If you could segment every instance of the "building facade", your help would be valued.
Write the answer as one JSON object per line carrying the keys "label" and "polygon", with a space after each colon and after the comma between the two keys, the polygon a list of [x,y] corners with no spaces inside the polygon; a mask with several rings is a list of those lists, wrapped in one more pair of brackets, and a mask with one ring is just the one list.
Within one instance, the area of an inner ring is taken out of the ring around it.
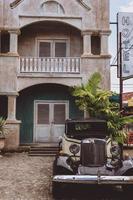
{"label": "building facade", "polygon": [[83,116],[76,106],[74,99],[71,95],[70,88],[75,85],[79,85],[86,82],[93,73],[97,71],[101,73],[102,77],[102,88],[110,89],[110,56],[108,52],[108,38],[110,34],[109,25],[109,0],[46,0],[0,0],[0,33],[1,37],[0,54],[0,115],[7,117],[7,126],[9,133],[6,142],[7,149],[17,148],[19,144],[24,144],[44,142],[57,142],[59,137],[64,132],[64,121],[69,118],[78,118]]}

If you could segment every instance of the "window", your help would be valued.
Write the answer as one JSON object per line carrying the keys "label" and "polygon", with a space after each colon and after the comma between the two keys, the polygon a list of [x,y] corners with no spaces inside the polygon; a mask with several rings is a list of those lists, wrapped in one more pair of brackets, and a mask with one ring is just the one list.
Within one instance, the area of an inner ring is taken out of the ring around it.
{"label": "window", "polygon": [[49,124],[49,104],[38,104],[37,120],[37,124]]}
{"label": "window", "polygon": [[9,51],[9,42],[10,38],[9,33],[5,32],[3,34],[3,31],[0,35],[0,53],[8,53]]}
{"label": "window", "polygon": [[66,117],[65,114],[66,113],[65,109],[66,105],[64,104],[54,104],[54,123],[57,124],[64,124],[65,122]]}
{"label": "window", "polygon": [[66,43],[64,42],[55,42],[55,57],[66,57]]}
{"label": "window", "polygon": [[94,55],[100,55],[101,51],[101,41],[100,36],[98,36],[92,35],[91,38],[91,53]]}
{"label": "window", "polygon": [[51,51],[50,53],[51,46],[50,42],[40,42],[39,45],[39,57],[50,57],[51,55]]}
{"label": "window", "polygon": [[41,57],[64,57],[68,56],[68,44],[67,40],[38,40],[38,56]]}

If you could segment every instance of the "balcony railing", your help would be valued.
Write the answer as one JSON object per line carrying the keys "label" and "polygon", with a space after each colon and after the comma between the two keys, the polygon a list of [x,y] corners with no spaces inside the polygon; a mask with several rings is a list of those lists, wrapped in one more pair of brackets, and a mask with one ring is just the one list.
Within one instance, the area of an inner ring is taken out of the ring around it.
{"label": "balcony railing", "polygon": [[48,73],[46,72],[55,73],[80,73],[80,58],[78,57],[70,57],[54,58],[38,57],[40,58],[34,57],[21,57],[20,60],[20,73]]}

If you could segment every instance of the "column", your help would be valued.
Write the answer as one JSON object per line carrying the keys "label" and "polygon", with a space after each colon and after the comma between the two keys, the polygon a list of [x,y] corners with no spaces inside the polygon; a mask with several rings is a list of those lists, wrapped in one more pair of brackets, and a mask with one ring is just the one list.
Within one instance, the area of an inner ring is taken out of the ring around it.
{"label": "column", "polygon": [[1,46],[1,29],[0,31],[0,53],[2,53],[2,52],[1,49],[2,51]]}
{"label": "column", "polygon": [[19,30],[12,30],[7,32],[11,33],[10,34],[10,53],[16,53],[17,55],[18,51],[18,36],[20,32]]}
{"label": "column", "polygon": [[10,95],[12,96],[8,96],[8,118],[6,119],[11,120],[16,120],[16,97],[18,96],[14,95]]}
{"label": "column", "polygon": [[101,37],[101,55],[107,55],[108,53],[108,34],[106,33],[100,33]]}
{"label": "column", "polygon": [[83,56],[91,55],[91,38],[92,32],[88,31],[84,31],[82,32],[83,38]]}

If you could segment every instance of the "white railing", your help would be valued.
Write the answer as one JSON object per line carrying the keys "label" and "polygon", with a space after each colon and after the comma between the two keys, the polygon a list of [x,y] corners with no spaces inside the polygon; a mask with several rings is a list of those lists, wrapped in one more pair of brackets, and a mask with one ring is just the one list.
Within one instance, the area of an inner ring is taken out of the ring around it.
{"label": "white railing", "polygon": [[49,58],[43,57],[39,58],[35,57],[21,57],[20,60],[20,73],[40,73],[45,72],[62,73],[80,73],[80,58],[78,57],[71,57],[53,58]]}

